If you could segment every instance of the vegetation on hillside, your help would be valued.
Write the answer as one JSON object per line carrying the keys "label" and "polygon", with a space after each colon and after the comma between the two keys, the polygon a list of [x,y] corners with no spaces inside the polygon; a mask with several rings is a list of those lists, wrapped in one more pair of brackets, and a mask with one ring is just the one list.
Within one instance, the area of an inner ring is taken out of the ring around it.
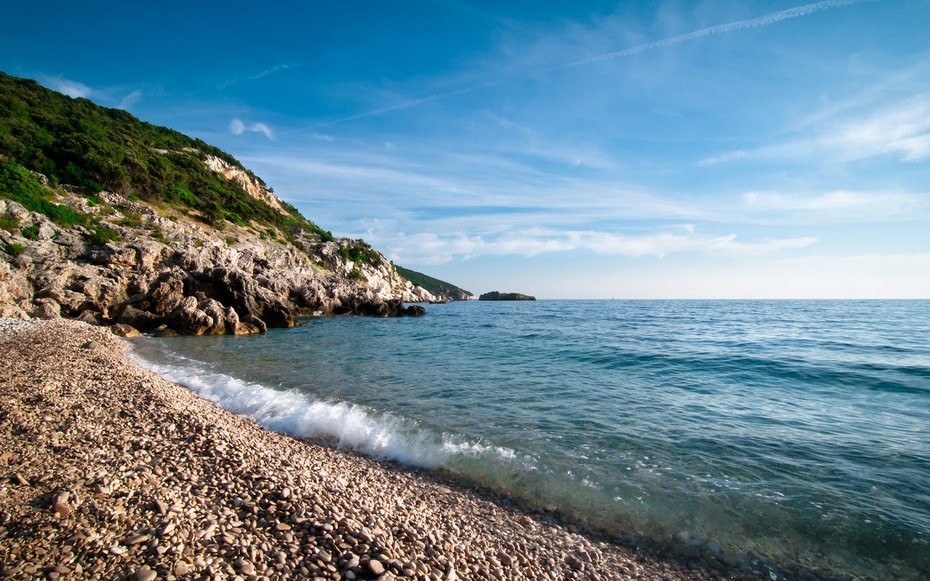
{"label": "vegetation on hillside", "polygon": [[[16,201],[29,210],[44,215],[60,226],[67,227],[79,224],[91,230],[90,243],[101,245],[109,241],[118,239],[118,232],[99,224],[99,219],[75,210],[69,206],[53,202],[54,192],[42,184],[38,176],[16,163],[0,156],[0,196]],[[38,225],[33,224],[20,228],[20,232],[26,239],[37,239],[39,232]],[[20,227],[11,216],[4,216],[0,227],[11,232]]]}
{"label": "vegetation on hillside", "polygon": [[434,278],[419,272],[395,265],[395,268],[399,274],[412,283],[431,292],[436,292],[447,293],[451,291],[459,291],[470,296],[474,294],[450,283]]}
{"label": "vegetation on hillside", "polygon": [[291,205],[283,204],[286,214],[251,196],[239,185],[208,169],[203,162],[207,155],[213,155],[257,178],[229,154],[198,139],[194,139],[173,130],[140,121],[126,111],[101,107],[84,98],[74,99],[42,87],[34,81],[21,79],[0,73],[0,154],[22,167],[46,175],[53,186],[67,184],[79,187],[85,195],[91,196],[104,189],[154,202],[194,211],[206,222],[219,226],[225,220],[242,225],[252,222],[274,226],[291,233],[302,231],[331,238],[329,234],[304,218]]}

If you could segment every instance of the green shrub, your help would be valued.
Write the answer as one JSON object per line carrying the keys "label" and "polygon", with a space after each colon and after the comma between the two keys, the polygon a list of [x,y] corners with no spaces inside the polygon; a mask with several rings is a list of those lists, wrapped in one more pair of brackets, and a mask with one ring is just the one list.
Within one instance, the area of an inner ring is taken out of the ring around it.
{"label": "green shrub", "polygon": [[142,224],[141,216],[139,214],[128,212],[124,213],[124,217],[117,221],[117,225],[123,226],[137,228]]}
{"label": "green shrub", "polygon": [[12,242],[4,245],[5,252],[12,256],[17,256],[25,250],[26,246],[22,243]]}
{"label": "green shrub", "polygon": [[153,237],[160,242],[167,245],[170,241],[164,234],[160,228],[155,225],[151,230]]}
{"label": "green shrub", "polygon": [[237,237],[233,236],[226,236],[225,239],[226,244],[230,246],[233,245],[238,242],[238,241]]}
{"label": "green shrub", "polygon": [[350,279],[359,281],[366,280],[366,278],[362,271],[357,268],[353,268],[353,270],[349,273],[348,278]]}
{"label": "green shrub", "polygon": [[19,220],[15,216],[9,215],[0,216],[0,228],[9,232],[12,233],[19,229]]}
{"label": "green shrub", "polygon": [[40,228],[39,224],[35,223],[27,227],[22,228],[20,232],[22,236],[30,240],[37,240],[38,238]]}
{"label": "green shrub", "polygon": [[75,224],[87,224],[90,219],[87,215],[77,212],[68,206],[56,204],[50,201],[52,192],[42,185],[39,178],[15,162],[0,159],[0,195],[21,204],[28,210],[45,215],[54,222],[65,228]]}
{"label": "green shrub", "polygon": [[337,253],[345,260],[349,260],[358,264],[367,264],[375,266],[381,263],[381,258],[378,252],[362,240],[355,240],[344,246],[340,246]]}
{"label": "green shrub", "polygon": [[119,233],[105,226],[100,225],[96,225],[91,228],[91,233],[89,240],[92,245],[101,246],[111,241],[117,241],[121,239]]}

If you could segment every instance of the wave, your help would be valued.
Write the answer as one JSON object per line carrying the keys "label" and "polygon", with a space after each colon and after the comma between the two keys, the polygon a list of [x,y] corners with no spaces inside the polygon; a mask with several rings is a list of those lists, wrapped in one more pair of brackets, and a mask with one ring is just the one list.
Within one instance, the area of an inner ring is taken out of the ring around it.
{"label": "wave", "polygon": [[188,388],[202,397],[229,411],[249,417],[270,430],[295,437],[321,440],[338,448],[351,450],[374,458],[392,460],[408,465],[432,469],[445,466],[459,459],[476,459],[486,462],[509,464],[517,459],[517,453],[512,449],[426,429],[414,421],[348,402],[316,400],[296,390],[282,390],[246,381],[211,369],[204,363],[175,354],[170,362],[155,362],[130,349],[128,355],[139,365],[173,382]]}

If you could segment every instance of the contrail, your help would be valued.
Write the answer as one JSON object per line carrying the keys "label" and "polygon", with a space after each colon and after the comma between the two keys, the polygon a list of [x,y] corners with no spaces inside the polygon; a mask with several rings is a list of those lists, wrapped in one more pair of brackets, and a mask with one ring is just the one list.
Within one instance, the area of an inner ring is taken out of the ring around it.
{"label": "contrail", "polygon": [[[330,126],[357,119],[380,115],[392,111],[409,108],[429,102],[475,91],[484,88],[493,86],[499,84],[499,81],[490,81],[484,83],[446,92],[440,93],[391,106],[352,115],[323,122],[314,125],[309,128],[318,128]],[[284,134],[301,131],[301,128],[279,133]]]}
{"label": "contrail", "polygon": [[701,29],[685,34],[628,48],[623,50],[598,55],[556,67],[549,70],[559,70],[618,58],[622,58],[663,47],[690,41],[712,35],[747,29],[768,26],[786,20],[800,17],[826,10],[859,3],[871,0],[826,0],[819,2],[792,8],[751,19],[736,21]]}
{"label": "contrail", "polygon": [[[638,45],[618,51],[598,55],[550,68],[545,72],[551,72],[614,59],[629,57],[640,53],[713,35],[767,26],[786,20],[800,17],[827,10],[874,0],[825,0],[776,12],[751,19],[741,20],[705,28],[681,35]],[[427,103],[497,85],[504,81],[489,81],[460,89],[436,94],[391,106],[318,123],[309,127],[282,132],[278,135],[330,126],[354,120],[381,115],[389,112],[406,109]]]}

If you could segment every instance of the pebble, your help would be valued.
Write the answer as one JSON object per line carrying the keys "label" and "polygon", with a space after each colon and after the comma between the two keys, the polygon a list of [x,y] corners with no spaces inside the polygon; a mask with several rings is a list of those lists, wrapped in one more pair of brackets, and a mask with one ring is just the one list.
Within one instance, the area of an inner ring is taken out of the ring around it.
{"label": "pebble", "polygon": [[53,503],[53,512],[56,513],[59,517],[64,518],[69,517],[73,509],[68,505],[69,493],[65,491],[57,495]]}
{"label": "pebble", "polygon": [[383,564],[377,560],[373,559],[368,562],[368,568],[372,574],[376,575],[376,576],[380,575],[385,572],[385,568]]}
{"label": "pebble", "polygon": [[135,572],[133,576],[134,581],[152,581],[157,578],[157,573],[147,567],[142,567]]}

